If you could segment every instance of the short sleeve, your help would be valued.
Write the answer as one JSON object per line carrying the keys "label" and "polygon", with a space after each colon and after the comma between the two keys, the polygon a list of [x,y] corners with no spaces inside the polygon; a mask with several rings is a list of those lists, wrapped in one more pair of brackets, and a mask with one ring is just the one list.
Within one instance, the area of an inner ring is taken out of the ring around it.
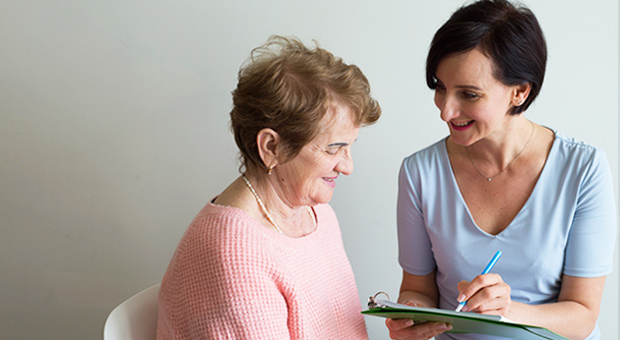
{"label": "short sleeve", "polygon": [[595,277],[607,275],[612,272],[613,254],[617,224],[612,180],[610,168],[605,155],[601,150],[596,150],[592,155],[581,181],[577,201],[577,206],[573,218],[566,251],[566,258],[564,270],[564,274],[581,277]]}
{"label": "short sleeve", "polygon": [[431,242],[426,229],[421,199],[419,195],[420,177],[415,166],[415,159],[413,156],[404,160],[401,166],[399,174],[399,186],[397,202],[397,226],[399,246],[399,262],[402,268],[407,272],[414,275],[425,275],[433,271],[436,266],[431,247]]}

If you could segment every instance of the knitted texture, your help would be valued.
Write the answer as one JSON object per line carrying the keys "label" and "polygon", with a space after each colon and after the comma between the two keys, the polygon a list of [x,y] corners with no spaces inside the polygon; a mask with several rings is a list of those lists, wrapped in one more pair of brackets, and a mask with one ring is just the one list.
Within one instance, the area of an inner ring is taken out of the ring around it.
{"label": "knitted texture", "polygon": [[260,224],[240,209],[209,204],[196,217],[180,241],[162,281],[159,300],[158,340],[179,339],[368,339],[352,270],[344,249],[336,216],[328,204],[314,207],[317,218],[317,229],[311,234],[301,238],[290,238]]}

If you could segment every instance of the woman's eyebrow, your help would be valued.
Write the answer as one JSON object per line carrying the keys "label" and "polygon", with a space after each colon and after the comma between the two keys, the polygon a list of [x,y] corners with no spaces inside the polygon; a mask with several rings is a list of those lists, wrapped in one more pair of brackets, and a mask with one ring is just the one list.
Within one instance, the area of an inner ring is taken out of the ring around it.
{"label": "woman's eyebrow", "polygon": [[460,86],[456,86],[456,88],[463,89],[469,89],[479,91],[484,91],[481,88],[473,85],[458,85]]}
{"label": "woman's eyebrow", "polygon": [[[455,88],[460,89],[467,89],[479,91],[483,91],[483,89],[477,86],[473,85],[456,85]],[[435,77],[435,79],[438,85],[445,86],[439,78]]]}
{"label": "woman's eyebrow", "polygon": [[341,142],[337,142],[339,143],[334,143],[328,144],[328,147],[341,146],[345,146],[349,145],[349,143]]}

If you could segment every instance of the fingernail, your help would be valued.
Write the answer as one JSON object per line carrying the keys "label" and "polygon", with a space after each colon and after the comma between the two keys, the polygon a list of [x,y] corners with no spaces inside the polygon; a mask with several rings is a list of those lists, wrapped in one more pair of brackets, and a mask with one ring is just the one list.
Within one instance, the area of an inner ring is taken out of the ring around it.
{"label": "fingernail", "polygon": [[402,304],[411,306],[416,307],[417,307],[417,303],[413,302],[415,301],[410,300],[406,300],[402,302]]}
{"label": "fingernail", "polygon": [[465,300],[465,296],[466,295],[462,294],[458,296],[457,301],[459,302],[463,302]]}
{"label": "fingernail", "polygon": [[440,324],[438,324],[437,327],[438,330],[448,330],[452,329],[452,326],[450,324],[442,323]]}
{"label": "fingernail", "polygon": [[405,322],[405,326],[408,327],[412,326],[414,325],[414,321],[410,319],[409,319]]}

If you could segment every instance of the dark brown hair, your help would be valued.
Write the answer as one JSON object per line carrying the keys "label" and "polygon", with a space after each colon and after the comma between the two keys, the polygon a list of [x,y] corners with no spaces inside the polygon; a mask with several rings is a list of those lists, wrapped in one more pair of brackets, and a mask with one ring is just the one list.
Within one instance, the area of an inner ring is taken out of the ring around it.
{"label": "dark brown hair", "polygon": [[454,54],[466,52],[478,47],[492,60],[494,67],[494,77],[508,86],[530,83],[532,88],[528,97],[523,105],[513,108],[512,114],[518,114],[526,110],[539,93],[544,79],[547,57],[547,48],[544,36],[536,17],[529,9],[523,6],[516,6],[505,0],[481,0],[467,6],[461,7],[451,17],[436,33],[432,41],[427,58],[426,71],[426,81],[429,88],[435,89],[437,85],[436,72],[438,65],[443,58]]}
{"label": "dark brown hair", "polygon": [[259,156],[256,140],[258,132],[265,128],[271,128],[281,136],[285,150],[286,160],[290,160],[298,154],[305,145],[315,138],[321,129],[320,123],[330,107],[341,105],[351,108],[355,125],[362,126],[371,125],[379,119],[381,112],[379,104],[370,95],[370,87],[367,79],[357,66],[346,64],[331,53],[318,47],[309,49],[297,39],[273,36],[263,45],[253,50],[249,61],[239,71],[237,88],[233,92],[233,108],[231,112],[231,127],[240,153],[241,167],[252,166],[266,168]]}

